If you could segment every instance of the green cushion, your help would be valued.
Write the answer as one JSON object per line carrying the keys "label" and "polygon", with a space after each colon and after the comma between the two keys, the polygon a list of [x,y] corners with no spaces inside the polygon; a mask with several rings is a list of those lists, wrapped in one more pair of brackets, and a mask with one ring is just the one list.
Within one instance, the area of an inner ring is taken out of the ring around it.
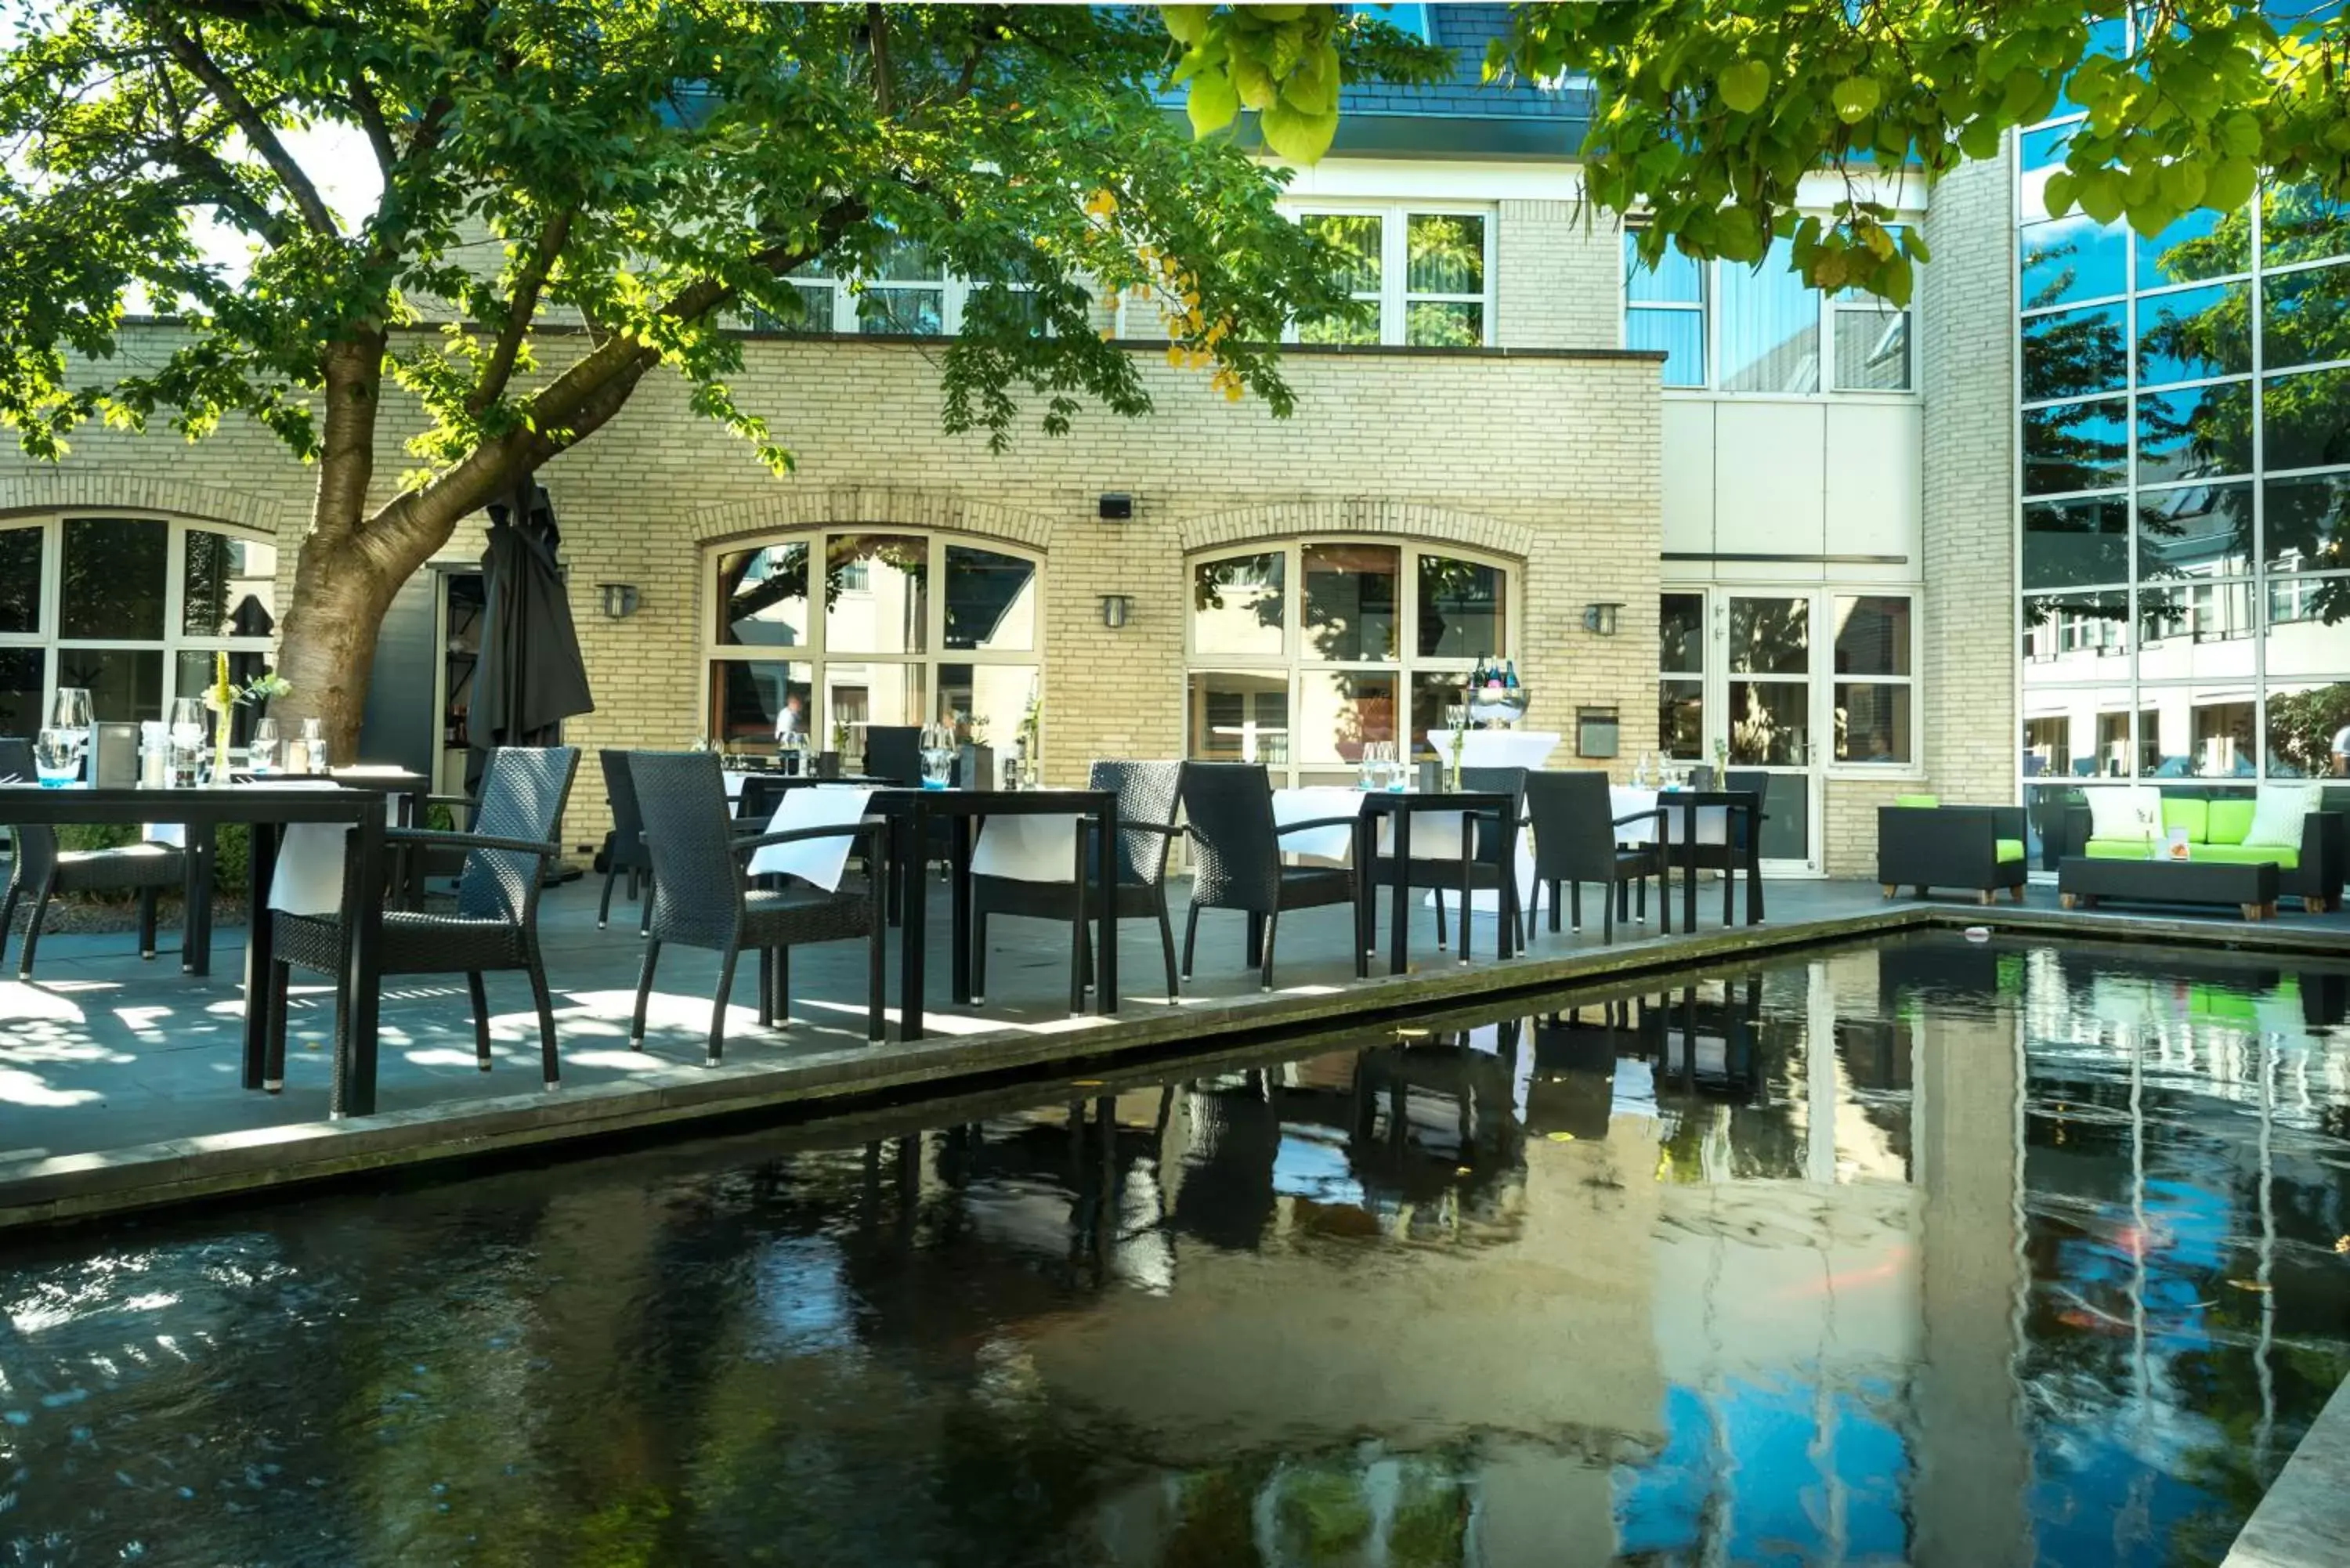
{"label": "green cushion", "polygon": [[2166,797],[2161,802],[2162,823],[2165,835],[2174,830],[2185,829],[2190,844],[2199,844],[2206,839],[2209,804],[2203,799]]}
{"label": "green cushion", "polygon": [[2149,841],[2142,839],[2105,839],[2094,838],[2087,841],[2084,847],[2085,856],[2092,858],[2149,859]]}
{"label": "green cushion", "polygon": [[2190,857],[2198,861],[2230,864],[2247,864],[2267,861],[2276,864],[2282,872],[2297,869],[2299,860],[2298,846],[2242,845],[2216,845],[2205,844],[2193,846]]}
{"label": "green cushion", "polygon": [[2253,817],[2255,804],[2251,798],[2234,797],[2211,800],[2209,804],[2206,841],[2215,845],[2232,845],[2243,842]]}
{"label": "green cushion", "polygon": [[2018,839],[2000,838],[1995,840],[1996,860],[2000,863],[2020,862],[2025,858],[2025,846],[2023,841]]}
{"label": "green cushion", "polygon": [[1892,804],[1897,807],[1910,808],[1934,808],[1939,806],[1939,797],[1934,794],[1903,794],[1895,796]]}

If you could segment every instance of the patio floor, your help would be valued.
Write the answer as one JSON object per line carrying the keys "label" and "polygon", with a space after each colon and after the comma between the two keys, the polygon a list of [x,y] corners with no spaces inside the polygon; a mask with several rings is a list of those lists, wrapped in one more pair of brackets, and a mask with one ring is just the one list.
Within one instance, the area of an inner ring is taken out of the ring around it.
{"label": "patio floor", "polygon": [[[1769,924],[1721,928],[1720,888],[1700,886],[1699,930],[1666,938],[1652,924],[1618,925],[1615,944],[1602,946],[1596,923],[1580,935],[1539,933],[1524,958],[1494,963],[1491,918],[1478,919],[1473,964],[1435,949],[1432,910],[1415,911],[1410,976],[1353,981],[1344,911],[1307,910],[1284,919],[1274,994],[1262,994],[1243,961],[1241,916],[1204,914],[1194,981],[1170,1007],[1155,928],[1144,921],[1121,923],[1121,1011],[1116,1019],[1066,1015],[1066,928],[1005,918],[995,922],[987,1005],[958,1008],[947,1000],[945,900],[931,900],[929,1039],[869,1047],[862,1038],[864,951],[854,941],[795,951],[792,1023],[780,1032],[755,1024],[752,965],[738,976],[723,1066],[702,1066],[715,955],[665,949],[643,1053],[628,1048],[625,1033],[640,952],[632,905],[598,931],[593,877],[549,891],[541,927],[562,1047],[563,1089],[540,1092],[535,1022],[520,975],[489,976],[495,1064],[488,1075],[476,1069],[463,976],[393,978],[382,992],[379,1114],[328,1122],[331,988],[296,986],[285,1092],[270,1096],[240,1088],[241,931],[216,932],[213,976],[182,977],[171,950],[141,964],[131,936],[45,936],[36,983],[0,981],[0,1224],[21,1222],[848,1094],[911,1090],[983,1075],[1223,1041],[1228,1035],[1461,1001],[1496,990],[1565,986],[1665,964],[1745,957],[1758,949],[1945,919],[2076,934],[2340,950],[2350,948],[2350,916],[2297,914],[2257,925],[2178,911],[2058,911],[2053,888],[2033,888],[2024,905],[1883,900],[1874,884],[1791,880],[1768,884]],[[1184,886],[1173,895],[1180,941]]]}

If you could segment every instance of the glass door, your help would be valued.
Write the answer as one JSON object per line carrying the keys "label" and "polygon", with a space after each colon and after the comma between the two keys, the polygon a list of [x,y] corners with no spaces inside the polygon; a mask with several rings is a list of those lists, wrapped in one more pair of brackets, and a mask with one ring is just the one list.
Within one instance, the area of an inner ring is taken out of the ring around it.
{"label": "glass door", "polygon": [[1677,761],[1763,775],[1762,859],[1766,871],[1784,875],[1818,874],[1822,754],[1814,732],[1818,680],[1826,680],[1814,639],[1818,596],[1804,593],[1695,588],[1662,594],[1659,675],[1659,733],[1663,754]]}

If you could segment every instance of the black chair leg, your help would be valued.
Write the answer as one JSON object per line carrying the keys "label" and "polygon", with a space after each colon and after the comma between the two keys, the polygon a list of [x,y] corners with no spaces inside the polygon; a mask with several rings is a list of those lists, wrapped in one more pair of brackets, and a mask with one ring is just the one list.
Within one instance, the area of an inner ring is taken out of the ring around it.
{"label": "black chair leg", "polygon": [[775,1026],[780,1029],[789,1027],[789,950],[786,946],[774,950],[774,963],[772,1012]]}
{"label": "black chair leg", "polygon": [[877,909],[868,941],[868,1043],[880,1043],[887,1039],[885,1003],[886,996],[886,940],[887,922]]}
{"label": "black chair leg", "polygon": [[974,1005],[983,1004],[987,987],[987,960],[989,942],[989,914],[984,909],[974,909],[972,916],[972,950],[971,959],[972,999]]}
{"label": "black chair leg", "polygon": [[1167,983],[1170,1002],[1180,994],[1177,958],[1169,912],[1164,902],[1163,894],[1156,913],[1158,928],[1161,941]]}
{"label": "black chair leg", "polygon": [[1563,885],[1556,880],[1548,884],[1548,929],[1553,934],[1558,934],[1562,928],[1562,913],[1560,903],[1563,894]]}
{"label": "black chair leg", "polygon": [[1277,934],[1278,909],[1264,918],[1264,926],[1262,947],[1261,990],[1270,992],[1273,988],[1273,979],[1275,941]]}
{"label": "black chair leg", "polygon": [[535,948],[529,952],[526,969],[537,1016],[541,1040],[543,1087],[551,1092],[559,1086],[559,1064],[558,1048],[550,992],[541,957]]}
{"label": "black chair leg", "polygon": [[614,887],[619,876],[619,868],[608,864],[600,897],[597,927],[599,930],[607,928]]}
{"label": "black chair leg", "polygon": [[1636,888],[1637,916],[1638,923],[1646,924],[1648,916],[1648,881],[1646,877],[1635,878],[1634,885]]}
{"label": "black chair leg", "polygon": [[150,887],[140,889],[138,900],[139,938],[141,961],[152,961],[156,955],[157,905],[158,890]]}
{"label": "black chair leg", "polygon": [[51,897],[51,887],[46,883],[36,894],[25,937],[17,977],[22,981],[30,981],[33,976],[38,941]]}
{"label": "black chair leg", "polygon": [[774,953],[772,949],[762,948],[758,952],[756,994],[756,1016],[758,1024],[764,1028],[772,1028],[774,1024],[773,1004],[774,988]]}
{"label": "black chair leg", "polygon": [[1084,995],[1090,984],[1090,966],[1088,962],[1087,923],[1085,903],[1080,896],[1076,915],[1071,925],[1068,1011],[1073,1017],[1084,1012]]}
{"label": "black chair leg", "polygon": [[1249,967],[1258,967],[1262,964],[1265,916],[1251,911],[1246,917],[1245,960]]}
{"label": "black chair leg", "polygon": [[629,1036],[631,1045],[639,1050],[643,1049],[649,998],[661,946],[659,939],[650,939],[647,943],[640,964],[640,975],[635,1001]]}
{"label": "black chair leg", "polygon": [[1193,972],[1197,921],[1200,911],[1198,906],[1192,905],[1187,909],[1187,922],[1180,963],[1180,975],[1182,980],[1189,980]]}
{"label": "black chair leg", "polygon": [[653,873],[648,868],[643,874],[643,893],[641,901],[639,936],[649,939],[650,919],[655,901],[655,885]]}
{"label": "black chair leg", "polygon": [[706,1049],[706,1065],[716,1065],[722,1061],[726,1013],[740,950],[730,948],[723,952],[713,1002],[712,1019]]}
{"label": "black chair leg", "polygon": [[1440,951],[1448,947],[1448,932],[1446,907],[1441,888],[1433,889],[1436,933],[1436,945]]}
{"label": "black chair leg", "polygon": [[1603,885],[1601,898],[1603,915],[1603,944],[1612,943],[1613,920],[1616,917],[1617,906],[1622,897],[1623,886],[1619,881],[1612,889]]}
{"label": "black chair leg", "polygon": [[480,1071],[486,1073],[492,1069],[492,1049],[489,1017],[484,978],[480,971],[468,971],[466,975],[474,1028],[477,1064]]}
{"label": "black chair leg", "polygon": [[6,950],[12,933],[15,912],[19,899],[19,889],[11,879],[12,883],[0,897],[0,961],[5,961]]}
{"label": "black chair leg", "polygon": [[264,981],[264,995],[256,1004],[266,1008],[264,1033],[265,1053],[264,1086],[266,1093],[281,1092],[285,1075],[286,1045],[289,1019],[291,968],[287,963],[274,961]]}

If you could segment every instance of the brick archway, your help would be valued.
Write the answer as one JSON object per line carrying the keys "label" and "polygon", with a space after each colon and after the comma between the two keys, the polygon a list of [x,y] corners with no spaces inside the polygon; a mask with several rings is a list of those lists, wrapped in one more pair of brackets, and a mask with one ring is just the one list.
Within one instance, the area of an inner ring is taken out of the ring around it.
{"label": "brick archway", "polygon": [[42,470],[0,477],[0,515],[16,512],[113,508],[165,514],[187,520],[219,523],[276,536],[286,514],[282,504],[248,493],[177,480],[144,477],[103,470]]}
{"label": "brick archway", "polygon": [[1289,538],[1301,535],[1395,535],[1424,542],[1443,542],[1523,561],[1531,554],[1534,532],[1525,525],[1425,504],[1369,497],[1273,503],[1207,514],[1183,520],[1176,525],[1184,556],[1263,540]]}
{"label": "brick archway", "polygon": [[845,486],[817,490],[790,490],[775,495],[705,508],[689,515],[688,524],[696,545],[707,545],[742,537],[832,527],[868,525],[962,534],[1003,541],[1040,554],[1047,553],[1054,530],[1053,519],[1041,514],[971,499],[951,491],[887,486]]}

